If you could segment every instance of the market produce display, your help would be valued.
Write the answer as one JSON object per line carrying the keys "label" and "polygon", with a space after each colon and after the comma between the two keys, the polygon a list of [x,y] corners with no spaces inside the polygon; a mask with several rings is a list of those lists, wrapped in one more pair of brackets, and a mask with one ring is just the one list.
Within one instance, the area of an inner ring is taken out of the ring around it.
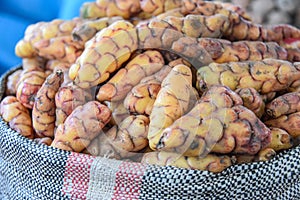
{"label": "market produce display", "polygon": [[300,134],[300,61],[300,28],[287,24],[278,24],[269,26],[252,21],[250,14],[240,6],[220,2],[196,0],[98,0],[82,4],[79,16],[71,20],[56,19],[48,22],[40,22],[28,26],[22,39],[16,44],[16,55],[22,58],[22,68],[9,75],[6,84],[6,96],[1,100],[0,109],[1,118],[13,129],[34,142],[63,150],[127,161],[200,170],[205,170],[217,173],[231,166],[243,163],[265,162],[273,158],[278,153],[298,145]]}

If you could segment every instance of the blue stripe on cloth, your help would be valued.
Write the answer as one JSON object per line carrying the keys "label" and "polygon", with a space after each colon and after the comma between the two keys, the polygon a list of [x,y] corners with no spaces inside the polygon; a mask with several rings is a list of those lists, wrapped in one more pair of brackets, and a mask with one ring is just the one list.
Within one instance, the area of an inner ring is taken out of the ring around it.
{"label": "blue stripe on cloth", "polygon": [[[62,195],[63,180],[66,162],[70,152],[64,151],[41,144],[37,144],[31,140],[27,139],[16,132],[9,128],[7,124],[0,117],[0,182],[1,180],[0,189],[0,194],[1,200],[9,199],[10,200],[21,200],[28,199],[33,200],[37,199],[41,200],[64,199],[68,199]],[[4,93],[5,76],[11,72],[6,72],[0,80],[0,98],[1,100]]]}

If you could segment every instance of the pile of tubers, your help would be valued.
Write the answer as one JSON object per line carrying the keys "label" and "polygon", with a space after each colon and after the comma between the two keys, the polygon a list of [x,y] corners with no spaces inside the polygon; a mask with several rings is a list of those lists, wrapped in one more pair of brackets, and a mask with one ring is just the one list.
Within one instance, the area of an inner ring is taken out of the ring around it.
{"label": "pile of tubers", "polygon": [[22,68],[9,75],[6,84],[6,94],[1,102],[0,113],[2,118],[12,128],[25,137],[38,143],[69,151],[116,159],[160,165],[169,165],[191,169],[206,170],[217,173],[232,165],[270,160],[279,152],[299,144],[300,128],[300,29],[287,24],[268,26],[254,23],[244,10],[234,4],[197,0],[95,0],[81,5],[80,16],[70,20],[57,19],[47,22],[38,22],[27,27],[23,37],[15,46],[16,55],[22,58]]}

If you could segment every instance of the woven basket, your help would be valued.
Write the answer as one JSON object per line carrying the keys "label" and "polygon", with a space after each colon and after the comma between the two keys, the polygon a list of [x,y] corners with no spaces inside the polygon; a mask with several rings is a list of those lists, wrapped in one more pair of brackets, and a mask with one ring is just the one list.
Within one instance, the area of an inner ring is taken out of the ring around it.
{"label": "woven basket", "polygon": [[[231,199],[280,199],[285,200],[300,199],[300,146],[280,153],[271,161],[237,165],[227,168],[223,172],[216,174],[205,171],[183,169],[179,168],[150,165],[120,161],[65,151],[39,144],[25,138],[10,128],[1,118],[0,123],[0,199],[9,199],[13,200],[26,199],[97,199],[101,200],[112,199],[156,199],[160,200],[191,199]],[[7,76],[19,68],[19,66],[10,70],[0,78],[0,98],[2,99],[4,94]]]}

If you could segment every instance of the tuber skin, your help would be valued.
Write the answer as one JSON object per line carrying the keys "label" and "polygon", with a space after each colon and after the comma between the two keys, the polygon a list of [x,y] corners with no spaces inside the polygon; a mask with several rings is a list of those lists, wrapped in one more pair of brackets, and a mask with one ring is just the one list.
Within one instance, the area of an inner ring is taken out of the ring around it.
{"label": "tuber skin", "polygon": [[234,13],[234,14],[243,18],[247,20],[251,20],[250,16],[247,14],[245,10],[238,6],[229,3],[215,2],[203,2],[203,0],[142,0],[141,3],[141,7],[143,11],[151,16],[155,15],[156,16],[179,8],[181,13],[186,15],[190,12],[195,12],[194,9],[195,6],[205,6],[206,12],[197,13],[197,14],[206,15],[212,15],[215,13]]}
{"label": "tuber skin", "polygon": [[47,60],[45,64],[45,70],[53,72],[54,71],[58,69],[58,68],[63,70],[63,71],[67,69],[69,69],[69,68],[71,64],[67,62],[62,61],[54,59],[49,59],[51,60]]}
{"label": "tuber skin", "polygon": [[242,154],[234,156],[236,157],[236,164],[250,163],[257,162],[263,162],[268,161],[272,159],[276,156],[276,151],[274,149],[267,147],[267,148],[260,150],[257,154],[253,155]]}
{"label": "tuber skin", "polygon": [[55,113],[55,127],[57,127],[61,124],[64,123],[65,119],[70,115],[75,108],[84,104],[92,100],[93,100],[92,90],[88,89],[83,89],[75,85],[71,84],[69,85],[60,87],[55,95],[55,104],[56,108]]}
{"label": "tuber skin", "polygon": [[48,137],[45,137],[41,138],[35,138],[32,140],[38,144],[43,144],[49,146],[51,146],[51,144],[53,140],[52,138]]}
{"label": "tuber skin", "polygon": [[29,109],[22,105],[15,96],[7,96],[1,101],[0,108],[0,114],[4,121],[9,123],[10,128],[11,128],[27,138],[33,139],[34,137],[34,133],[32,125],[32,122],[30,114]]}
{"label": "tuber skin", "polygon": [[148,146],[148,141],[147,137],[149,124],[149,118],[143,115],[130,115],[121,122],[121,123],[114,126],[106,132],[104,134],[107,136],[110,143],[115,146],[116,149],[121,149],[122,151],[133,152],[137,152],[143,149]]}
{"label": "tuber skin", "polygon": [[293,41],[294,40],[289,41],[289,39],[280,44],[283,48],[285,48],[288,54],[288,60],[291,62],[299,62],[300,60],[300,42],[299,37],[297,40]]}
{"label": "tuber skin", "polygon": [[197,86],[196,86],[199,91],[203,91],[212,86],[217,84],[222,85],[228,86],[231,90],[235,90],[239,88],[247,88],[251,87],[258,91],[261,94],[267,94],[271,92],[275,92],[284,90],[288,88],[295,82],[300,78],[300,63],[291,63],[287,61],[269,58],[261,61],[254,61],[232,62],[220,64],[214,63],[209,64],[208,66],[204,66],[198,69],[197,76]]}
{"label": "tuber skin", "polygon": [[83,150],[83,153],[86,153],[90,155],[97,156],[101,156],[107,158],[115,159],[120,160],[124,160],[130,158],[130,159],[135,158],[139,158],[143,155],[142,153],[144,152],[132,152],[126,151],[121,148],[120,148],[114,144],[113,143],[109,137],[105,135],[106,130],[103,130],[103,132],[99,134],[96,138],[93,139],[87,148]]}
{"label": "tuber skin", "polygon": [[71,35],[72,30],[78,25],[82,23],[82,19],[78,18],[74,18],[70,20],[67,20],[55,19],[49,22],[38,22],[34,24],[28,26],[25,31],[24,38],[23,38],[19,41],[18,42],[15,47],[15,51],[16,55],[22,58],[31,58],[37,56],[38,54],[37,50],[34,47],[34,43],[38,43],[42,40],[49,40],[49,39],[58,37],[63,36]]}
{"label": "tuber skin", "polygon": [[106,106],[97,101],[89,101],[83,105],[76,108],[73,111],[66,119],[64,123],[59,125],[56,129],[54,139],[51,146],[61,149],[76,152],[82,152],[91,142],[91,141],[101,133],[101,131],[110,120],[111,118],[111,113],[110,109]]}
{"label": "tuber skin", "polygon": [[174,123],[163,130],[160,136],[159,141],[155,147],[160,151],[164,151],[181,153],[187,156],[202,156],[211,152],[220,153],[235,153],[239,154],[244,153],[253,155],[270,143],[270,131],[256,116],[253,112],[242,106],[243,102],[241,98],[227,87],[221,86],[213,86],[203,94],[199,101],[190,112],[177,119]]}
{"label": "tuber skin", "polygon": [[283,115],[279,117],[274,119],[270,119],[263,122],[269,127],[274,127],[279,128],[284,130],[294,138],[300,136],[300,112],[296,112],[291,114],[285,115]]}
{"label": "tuber skin", "polygon": [[97,0],[94,2],[87,2],[83,3],[80,9],[80,17],[87,19],[91,19],[107,17],[120,16],[124,18],[124,19],[128,19],[132,16],[136,14],[141,11],[140,4],[140,0]]}
{"label": "tuber skin", "polygon": [[199,38],[198,43],[205,48],[212,58],[214,62],[219,63],[235,62],[246,61],[260,61],[269,58],[277,59],[282,60],[287,60],[288,53],[285,49],[274,42],[247,41],[241,41],[231,42],[227,40],[223,39],[211,38]]}
{"label": "tuber skin", "polygon": [[125,119],[130,116],[130,114],[128,110],[124,107],[124,105],[123,101],[119,101],[115,102],[116,101],[111,102],[109,101],[105,101],[104,104],[111,110],[112,114],[111,121],[110,119],[109,125],[119,125]]}
{"label": "tuber skin", "polygon": [[162,131],[166,128],[170,126],[174,121],[182,116],[188,110],[191,93],[192,83],[192,74],[190,68],[182,64],[180,64],[175,66],[163,81],[161,85],[161,88],[153,105],[153,108],[149,118],[150,118],[149,131],[148,133],[149,145],[151,149],[155,150],[159,140]]}
{"label": "tuber skin", "polygon": [[118,71],[108,82],[101,86],[96,97],[100,102],[107,101],[119,101],[124,99],[129,91],[136,85],[140,82],[142,78],[149,76],[160,70],[164,65],[164,59],[159,51],[149,50],[136,56],[128,62],[126,66]]}
{"label": "tuber skin", "polygon": [[32,111],[32,122],[34,130],[35,130],[36,136],[40,138],[47,137],[53,138],[54,134],[55,122],[56,117],[55,116],[55,112],[56,108],[55,103],[55,96],[63,81],[63,72],[60,70],[58,70],[49,75],[37,93],[34,103]]}
{"label": "tuber skin", "polygon": [[197,44],[196,38],[188,37],[177,31],[171,29],[159,28],[153,28],[147,27],[137,28],[132,24],[122,20],[114,23],[108,27],[103,29],[97,33],[95,37],[87,42],[86,47],[81,55],[71,67],[69,73],[70,78],[74,81],[75,84],[83,88],[90,88],[108,80],[111,74],[117,71],[130,57],[132,53],[138,49],[166,49],[179,55],[188,61],[192,61],[192,65],[199,67],[203,64],[208,63],[212,61],[209,55],[204,48]]}
{"label": "tuber skin", "polygon": [[34,104],[37,93],[42,86],[44,82],[47,77],[47,74],[43,71],[23,71],[20,76],[21,78],[18,83],[17,85],[16,96],[18,100],[21,103],[26,107],[30,109],[32,109]]}
{"label": "tuber skin", "polygon": [[273,118],[277,118],[281,116],[286,115],[300,111],[300,92],[288,92],[290,93],[286,93],[272,100],[271,102],[266,105],[266,114]]}
{"label": "tuber skin", "polygon": [[150,76],[148,76],[142,79],[139,84],[132,88],[130,92],[129,92],[124,100],[124,105],[127,110],[131,113],[146,115],[150,115],[152,111],[153,105],[157,97],[158,92],[161,88],[161,84],[162,82],[172,69],[175,66],[179,64],[184,64],[190,67],[191,67],[190,64],[183,59],[179,58],[170,62],[159,70],[159,71]]}
{"label": "tuber skin", "polygon": [[20,76],[23,70],[22,69],[18,69],[20,70],[17,70],[8,76],[7,79],[5,94],[7,96],[15,96],[16,94],[17,85],[21,77]]}
{"label": "tuber skin", "polygon": [[73,41],[77,41],[82,43],[86,43],[89,40],[96,35],[96,33],[104,28],[108,27],[110,25],[115,22],[123,19],[122,17],[118,16],[114,17],[104,17],[97,19],[89,20],[85,21],[77,26],[72,30],[72,37]]}
{"label": "tuber skin", "polygon": [[141,161],[142,163],[158,165],[167,166],[173,166],[181,168],[201,170],[204,171],[209,171],[215,173],[216,173],[220,172],[224,170],[235,163],[235,161],[234,157],[232,157],[225,155],[221,155],[209,154],[204,157],[199,157],[183,156],[183,155],[171,152],[167,152],[161,151],[162,152],[154,151],[156,152],[151,152],[144,154]]}
{"label": "tuber skin", "polygon": [[[221,38],[224,34],[223,30],[227,29],[223,27],[229,27],[229,22],[227,17],[219,14],[211,16],[193,15],[191,14],[183,17],[167,16],[162,19],[153,19],[148,22],[147,26],[151,28],[168,28],[173,29],[182,33],[188,36],[196,38],[204,37],[213,38]],[[141,25],[137,27],[144,27],[147,24],[141,24]]]}
{"label": "tuber skin", "polygon": [[293,145],[293,139],[289,133],[283,129],[278,128],[274,127],[270,127],[271,133],[271,141],[269,145],[266,147],[274,149],[277,152],[282,150],[291,148]]}
{"label": "tuber skin", "polygon": [[16,87],[16,96],[19,101],[26,107],[30,109],[32,109],[34,101],[35,96],[37,92],[42,85],[46,78],[48,74],[48,73],[45,67],[46,62],[45,59],[37,56],[36,57],[28,58],[23,58],[22,61],[22,65],[23,69],[20,75],[20,79],[18,81],[15,87]]}
{"label": "tuber skin", "polygon": [[135,114],[150,115],[152,111],[153,107],[153,105],[161,88],[161,82],[160,82],[153,80],[146,83],[140,83],[134,87],[132,89],[127,95],[125,99],[124,100],[124,107],[131,113]]}
{"label": "tuber skin", "polygon": [[277,93],[275,92],[271,92],[266,94],[261,94],[261,96],[263,100],[265,103],[266,104],[267,104],[273,100],[275,98],[276,98]]}
{"label": "tuber skin", "polygon": [[151,15],[152,17],[153,15],[155,16],[165,12],[172,9],[180,7],[182,3],[181,0],[140,0],[141,9],[146,13]]}
{"label": "tuber skin", "polygon": [[[184,17],[184,15],[185,14],[181,13],[181,9],[179,8],[175,8],[170,10],[169,10],[160,14],[155,17],[157,19],[163,20],[164,19],[171,16],[176,17]],[[154,20],[150,18],[150,19],[142,21],[143,22],[137,23],[136,27],[137,26],[138,26],[143,23],[149,23],[147,22]]]}
{"label": "tuber skin", "polygon": [[250,17],[244,9],[239,6],[233,4],[220,2],[219,1],[215,1],[209,2],[211,1],[195,0],[182,0],[181,12],[185,14],[189,13],[193,13],[202,15],[209,16],[220,13],[221,14],[223,14],[228,17],[232,20],[238,18],[242,18],[248,21],[252,21]]}
{"label": "tuber skin", "polygon": [[120,68],[122,64],[128,60],[132,52],[137,49],[137,38],[134,26],[130,23],[126,21],[122,20],[114,23],[108,27],[103,29],[97,33],[95,37],[89,41],[80,57],[76,61],[70,68],[69,75],[76,85],[83,88],[90,88],[99,84],[107,80],[110,76],[110,74],[114,72]]}
{"label": "tuber skin", "polygon": [[163,66],[160,70],[153,74],[144,78],[139,82],[142,83],[146,83],[154,81],[160,82],[161,83],[166,77],[172,69],[173,68],[177,65],[182,64],[187,66],[191,68],[192,68],[191,64],[185,60],[181,58],[179,58],[174,60],[173,60],[168,63],[168,64]]}
{"label": "tuber skin", "polygon": [[71,79],[69,77],[69,69],[70,65],[65,62],[61,62],[60,64],[56,65],[53,71],[50,72],[61,70],[60,71],[64,72],[63,73],[63,82],[62,82],[60,87],[70,86],[74,84],[73,83]]}
{"label": "tuber skin", "polygon": [[253,88],[240,88],[234,91],[242,98],[243,102],[243,106],[244,106],[249,109],[256,114],[257,117],[260,118],[262,117],[265,111],[265,103],[263,99],[259,93]]}
{"label": "tuber skin", "polygon": [[73,40],[71,35],[65,35],[67,36],[63,36],[47,39],[42,39],[37,42],[33,43],[33,47],[37,53],[38,56],[51,60],[52,59],[59,60],[63,62],[74,63],[76,60],[81,54],[84,48],[84,44],[82,42],[76,41]]}
{"label": "tuber skin", "polygon": [[291,62],[300,62],[300,48],[288,48],[286,49],[287,53],[288,57],[287,55],[287,60],[289,60]]}
{"label": "tuber skin", "polygon": [[37,56],[36,57],[28,58],[22,58],[22,63],[23,73],[25,73],[33,71],[38,71],[45,72],[47,70],[46,67],[46,62],[47,62],[44,58]]}
{"label": "tuber skin", "polygon": [[217,14],[221,14],[227,17],[230,25],[223,30],[224,34],[224,38],[231,41],[246,40],[253,41],[276,42],[281,43],[287,39],[296,39],[300,38],[300,29],[291,25],[283,24],[268,26],[255,23],[246,19],[238,13],[234,9],[230,9],[225,5],[221,3],[207,1],[197,0],[185,0],[183,4],[181,12],[185,14],[198,14],[207,16],[211,16]]}

